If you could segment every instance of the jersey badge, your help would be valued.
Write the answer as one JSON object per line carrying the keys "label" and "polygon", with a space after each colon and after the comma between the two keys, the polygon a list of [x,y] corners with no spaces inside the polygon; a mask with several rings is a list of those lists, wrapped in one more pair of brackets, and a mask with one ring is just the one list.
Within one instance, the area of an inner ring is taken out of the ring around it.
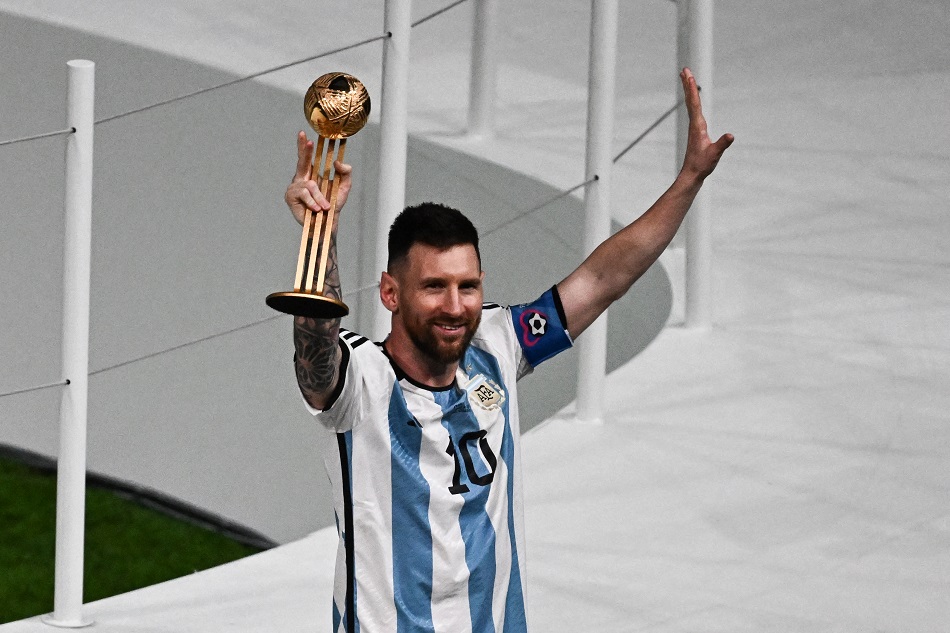
{"label": "jersey badge", "polygon": [[472,404],[484,410],[490,411],[499,409],[506,399],[505,392],[496,384],[483,375],[479,373],[464,387]]}

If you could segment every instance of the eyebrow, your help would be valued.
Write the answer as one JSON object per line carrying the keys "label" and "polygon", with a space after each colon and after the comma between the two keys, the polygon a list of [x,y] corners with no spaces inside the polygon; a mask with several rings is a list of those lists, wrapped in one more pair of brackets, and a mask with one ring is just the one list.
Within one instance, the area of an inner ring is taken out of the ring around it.
{"label": "eyebrow", "polygon": [[[427,277],[420,278],[420,283],[424,285],[433,282],[447,282],[448,277],[431,276]],[[471,277],[467,277],[459,280],[459,285],[468,284],[481,284],[481,280],[480,276],[475,276]]]}

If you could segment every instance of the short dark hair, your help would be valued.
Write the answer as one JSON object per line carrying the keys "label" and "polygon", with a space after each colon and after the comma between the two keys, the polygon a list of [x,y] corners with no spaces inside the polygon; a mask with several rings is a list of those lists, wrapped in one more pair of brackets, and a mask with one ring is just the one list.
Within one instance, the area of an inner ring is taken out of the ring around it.
{"label": "short dark hair", "polygon": [[394,264],[404,260],[413,244],[419,243],[441,249],[446,249],[458,245],[471,244],[474,248],[480,265],[479,239],[477,230],[468,218],[458,210],[439,203],[427,202],[405,208],[397,217],[390,228],[388,240],[388,259],[387,266],[391,272]]}

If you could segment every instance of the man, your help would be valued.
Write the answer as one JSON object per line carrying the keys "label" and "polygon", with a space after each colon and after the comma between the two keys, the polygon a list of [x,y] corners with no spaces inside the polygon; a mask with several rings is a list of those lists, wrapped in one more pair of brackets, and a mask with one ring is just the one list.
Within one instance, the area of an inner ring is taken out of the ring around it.
{"label": "man", "polygon": [[[332,482],[340,542],[334,596],[334,631],[526,632],[517,381],[543,361],[566,348],[659,257],[676,232],[700,187],[734,139],[729,134],[710,142],[695,80],[687,68],[680,73],[689,114],[689,138],[682,170],[672,185],[643,216],[601,244],[576,270],[532,303],[507,308],[483,303],[481,264],[476,230],[460,212],[432,203],[406,209],[390,228],[388,265],[380,280],[380,299],[393,316],[391,334],[378,344],[339,327],[339,320],[295,318],[296,377],[308,408],[323,425],[337,433],[336,445],[328,451],[326,465]],[[313,147],[302,132],[298,138],[298,166],[284,199],[301,224],[307,207],[316,212],[330,207],[309,175]],[[341,297],[334,239],[327,276],[327,295]],[[341,207],[350,188],[350,167],[338,164]]]}

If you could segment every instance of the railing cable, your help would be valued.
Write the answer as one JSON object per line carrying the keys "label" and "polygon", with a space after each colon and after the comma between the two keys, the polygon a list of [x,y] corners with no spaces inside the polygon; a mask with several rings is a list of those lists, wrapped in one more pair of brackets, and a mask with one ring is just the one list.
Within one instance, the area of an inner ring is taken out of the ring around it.
{"label": "railing cable", "polygon": [[42,390],[54,387],[60,387],[70,385],[70,380],[61,380],[56,382],[12,391],[3,393],[0,393],[0,398]]}
{"label": "railing cable", "polygon": [[484,238],[498,231],[545,207],[550,205],[559,200],[568,196],[579,189],[583,188],[599,179],[599,176],[596,175],[591,178],[569,189],[559,193],[539,204],[526,210],[520,212],[507,220],[487,231],[483,235]]}
{"label": "railing cable", "polygon": [[613,163],[617,163],[626,153],[638,144],[664,121],[678,109],[685,104],[685,100],[681,99],[663,114],[641,134],[629,144],[619,153],[613,158]]}
{"label": "railing cable", "polygon": [[466,2],[468,0],[457,0],[448,5],[431,13],[430,14],[411,23],[412,28],[416,27]]}
{"label": "railing cable", "polygon": [[67,129],[43,133],[30,136],[2,141],[0,141],[0,146],[4,146],[29,141],[50,137],[71,134],[77,132],[73,126]]}
{"label": "railing cable", "polygon": [[[102,124],[194,97],[241,83],[288,68],[349,50],[378,41],[392,37],[392,33],[384,33],[364,40],[273,67],[218,84],[157,102],[149,105],[136,108],[117,114],[97,119],[94,124]],[[44,138],[74,133],[76,128],[70,128],[65,130],[61,130],[8,140],[0,141],[0,147]],[[413,22],[411,26],[416,27],[445,13],[468,0],[455,0],[455,1]]]}
{"label": "railing cable", "polygon": [[179,350],[247,329],[278,319],[288,315],[282,314],[277,314],[266,318],[218,333],[207,336],[166,349],[155,352],[139,357],[125,361],[90,372],[88,376],[93,376],[126,366],[135,363],[153,358],[175,351]]}
{"label": "railing cable", "polygon": [[365,40],[301,59],[283,64],[212,86],[189,93],[171,98],[146,106],[141,107],[118,114],[96,120],[96,124],[104,123],[166,105],[254,79],[281,70],[365,45],[377,41],[389,38],[391,34],[382,34]]}

